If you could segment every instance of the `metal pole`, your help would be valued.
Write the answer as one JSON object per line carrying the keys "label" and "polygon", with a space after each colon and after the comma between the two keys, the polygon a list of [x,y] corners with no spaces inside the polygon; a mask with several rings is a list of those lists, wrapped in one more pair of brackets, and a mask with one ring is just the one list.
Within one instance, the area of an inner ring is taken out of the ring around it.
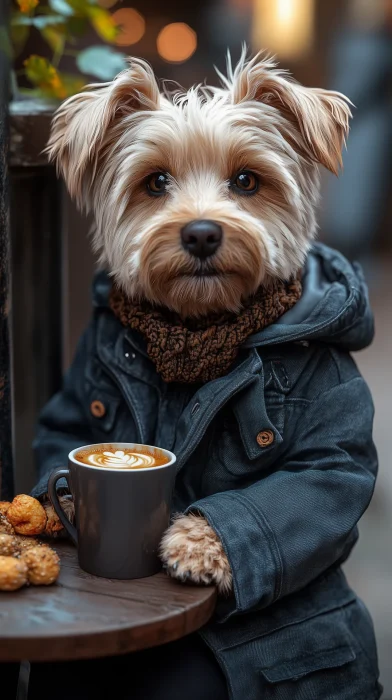
{"label": "metal pole", "polygon": [[[10,303],[10,252],[9,229],[8,176],[7,162],[8,156],[8,111],[9,89],[9,62],[6,50],[0,47],[0,499],[9,499],[13,493],[13,471],[11,385],[11,342],[9,321]],[[0,27],[7,27],[7,8],[5,2],[0,2]]]}
{"label": "metal pole", "polygon": [[53,108],[40,101],[25,100],[10,104],[10,135],[9,168],[11,237],[12,299],[13,377],[14,465],[15,488],[18,493],[28,493],[36,481],[31,445],[35,434],[37,418],[42,407],[61,386],[62,376],[62,192],[53,167],[48,166],[46,156],[42,153],[47,141]]}

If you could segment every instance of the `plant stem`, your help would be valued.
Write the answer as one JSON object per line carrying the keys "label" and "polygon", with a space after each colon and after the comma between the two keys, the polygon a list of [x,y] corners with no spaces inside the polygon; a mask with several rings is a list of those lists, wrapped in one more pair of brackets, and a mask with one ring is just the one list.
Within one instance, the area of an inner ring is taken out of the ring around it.
{"label": "plant stem", "polygon": [[63,47],[59,49],[55,49],[52,60],[52,65],[56,68],[58,67],[64,52],[64,48]]}

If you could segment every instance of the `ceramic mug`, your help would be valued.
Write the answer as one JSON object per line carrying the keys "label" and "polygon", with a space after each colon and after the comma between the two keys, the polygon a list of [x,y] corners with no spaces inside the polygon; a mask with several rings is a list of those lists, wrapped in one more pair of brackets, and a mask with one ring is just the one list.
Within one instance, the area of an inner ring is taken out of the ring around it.
{"label": "ceramic mug", "polygon": [[[70,452],[68,459],[68,468],[58,468],[51,474],[48,484],[48,493],[51,503],[62,523],[77,547],[80,567],[87,572],[99,576],[118,579],[132,579],[150,576],[158,572],[161,567],[158,555],[159,544],[169,524],[171,501],[176,472],[176,458],[173,453],[160,448],[132,443],[110,443],[80,447]],[[109,468],[82,463],[74,457],[77,453],[100,449],[122,451],[127,450],[164,456],[168,460],[166,464],[144,468]],[[67,480],[75,505],[75,526],[71,524],[61,507],[58,497],[56,485],[58,480],[63,477]]]}

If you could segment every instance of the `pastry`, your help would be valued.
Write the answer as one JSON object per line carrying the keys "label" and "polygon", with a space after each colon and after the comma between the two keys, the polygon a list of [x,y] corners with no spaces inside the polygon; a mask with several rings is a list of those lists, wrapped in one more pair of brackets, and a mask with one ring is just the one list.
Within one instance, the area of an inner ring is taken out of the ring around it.
{"label": "pastry", "polygon": [[13,591],[18,589],[27,583],[27,577],[28,569],[26,563],[15,557],[9,556],[0,556],[0,590],[5,591]]}
{"label": "pastry", "polygon": [[25,535],[36,535],[42,533],[45,529],[47,521],[46,511],[38,500],[27,495],[22,494],[15,497],[7,511],[7,518],[18,534]]}
{"label": "pastry", "polygon": [[6,515],[7,511],[11,504],[11,502],[7,501],[0,501],[0,514]]}
{"label": "pastry", "polygon": [[11,556],[20,552],[20,548],[19,546],[17,537],[7,534],[0,534],[0,556]]}
{"label": "pastry", "polygon": [[4,534],[13,535],[15,534],[15,531],[13,527],[6,517],[6,516],[0,513],[0,534]]}
{"label": "pastry", "polygon": [[21,560],[26,564],[28,572],[27,573],[28,581],[34,585],[50,585],[57,579],[60,571],[60,567],[59,558],[56,552],[47,546],[37,546],[25,550],[21,555]]}

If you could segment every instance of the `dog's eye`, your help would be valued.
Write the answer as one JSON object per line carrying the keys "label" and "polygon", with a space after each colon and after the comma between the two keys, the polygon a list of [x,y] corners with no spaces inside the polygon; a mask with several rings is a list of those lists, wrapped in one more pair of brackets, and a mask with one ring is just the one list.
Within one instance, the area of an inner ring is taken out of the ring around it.
{"label": "dog's eye", "polygon": [[156,172],[158,173],[154,173],[147,178],[147,188],[148,192],[152,195],[157,196],[165,194],[166,190],[167,184],[168,179],[166,174],[161,172]]}
{"label": "dog's eye", "polygon": [[235,175],[233,179],[231,184],[233,188],[240,193],[249,195],[255,193],[258,189],[259,183],[256,175],[249,171],[243,171]]}

